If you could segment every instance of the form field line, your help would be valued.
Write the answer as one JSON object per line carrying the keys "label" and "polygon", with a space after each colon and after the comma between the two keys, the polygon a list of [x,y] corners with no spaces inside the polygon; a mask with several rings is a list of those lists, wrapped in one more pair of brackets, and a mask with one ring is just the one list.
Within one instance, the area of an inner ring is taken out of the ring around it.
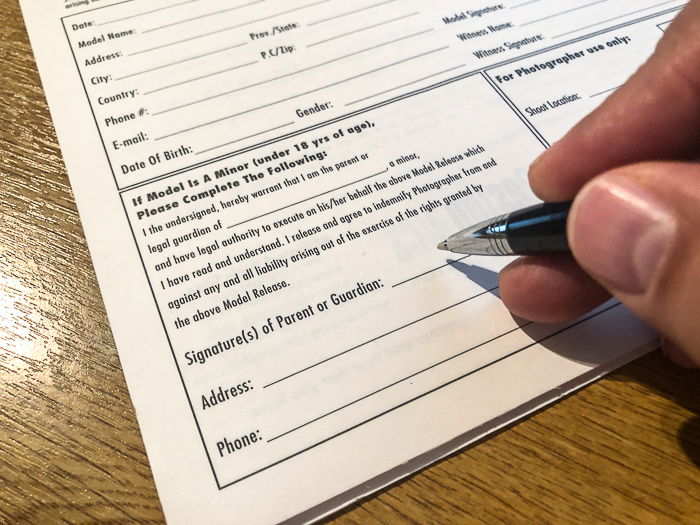
{"label": "form field line", "polygon": [[556,39],[581,31],[603,24],[624,18],[668,4],[677,2],[679,0],[667,0],[667,1],[640,9],[633,11],[611,18],[604,20],[563,33],[552,37],[554,39]]}
{"label": "form field line", "polygon": [[296,123],[294,122],[289,122],[263,131],[233,140],[217,146],[211,147],[207,149],[196,152],[195,155],[199,155],[236,143],[252,138],[262,135],[266,133],[288,127]]}
{"label": "form field line", "polygon": [[360,8],[352,11],[341,14],[335,15],[328,18],[323,19],[313,22],[309,23],[308,26],[314,26],[323,23],[341,18],[362,12],[391,3],[395,2],[397,0],[386,0],[382,2]]}
{"label": "form field line", "polygon": [[190,61],[209,56],[248,45],[248,42],[241,43],[231,46],[191,57],[179,60],[179,61],[169,63],[153,67],[149,69],[136,72],[117,78],[115,81],[123,80],[125,79],[155,71],[169,67],[182,64]]}
{"label": "form field line", "polygon": [[229,72],[246,67],[254,65],[260,62],[257,60],[254,61],[230,67],[223,70],[220,70],[210,73],[182,81],[172,84],[147,91],[143,93],[144,96],[159,92],[164,90],[169,89],[214,76]]}
{"label": "form field line", "polygon": [[424,34],[433,31],[433,28],[412,34],[357,51],[320,63],[298,70],[265,80],[230,90],[206,97],[198,99],[176,106],[164,109],[153,114],[155,116],[181,109],[229,95],[263,85],[299,74],[363,53],[388,45]]}
{"label": "form field line", "polygon": [[271,15],[232,26],[230,26],[194,36],[188,38],[167,43],[154,47],[131,53],[131,56],[145,53],[157,50],[198,39],[235,29],[259,22],[265,21],[279,16],[331,1],[333,0],[321,0],[316,2]]}
{"label": "form field line", "polygon": [[237,10],[253,5],[261,3],[268,0],[256,0],[251,2],[241,5],[205,14],[171,23],[145,30],[141,31],[142,34],[147,33],[193,21],[200,20],[200,19]]}
{"label": "form field line", "polygon": [[[608,312],[621,305],[621,303],[616,303],[600,311],[596,312],[514,350],[500,357],[462,374],[458,377],[442,385],[432,389],[399,405],[403,406],[449,385],[478,373],[519,354],[567,331]],[[270,442],[292,433],[330,415],[346,408],[399,384],[415,377],[438,366],[513,333],[535,323],[528,321],[521,325],[481,343],[442,360],[412,374],[374,391],[346,404],[267,440]],[[390,410],[380,414],[382,415],[392,410]]]}
{"label": "form field line", "polygon": [[590,95],[590,98],[594,98],[599,96],[616,90],[623,86],[621,85],[615,87],[607,89],[603,91]]}
{"label": "form field line", "polygon": [[[346,404],[323,414],[311,420],[269,439],[267,442],[271,442],[276,440],[331,415],[395,386],[416,377],[421,374],[491,343],[501,338],[511,334],[533,323],[529,321],[504,333],[500,334],[449,357],[442,360],[384,386]],[[497,360],[489,363],[471,372],[474,373],[499,361]]]}
{"label": "form field line", "polygon": [[515,9],[526,6],[531,4],[539,2],[543,0],[529,0],[524,2],[510,7],[510,9]]}
{"label": "form field line", "polygon": [[523,27],[540,22],[552,19],[561,16],[602,3],[605,3],[611,0],[595,0],[597,1],[556,13],[537,19],[526,22],[520,25],[520,27]]}
{"label": "form field line", "polygon": [[499,287],[483,291],[470,297],[403,325],[390,331],[331,356],[306,367],[296,371],[269,383],[262,387],[267,388],[276,385],[305,372],[315,368],[337,358],[347,354],[402,330],[417,324],[451,309],[464,304],[494,291]]}
{"label": "form field line", "polygon": [[309,48],[335,40],[351,35],[371,29],[375,28],[418,15],[421,12],[414,12],[412,13],[395,18],[351,31],[344,33],[307,45],[306,47]]}
{"label": "form field line", "polygon": [[156,138],[156,141],[175,136],[211,125],[260,110],[304,96],[313,93],[360,78],[367,75],[375,73],[406,62],[432,54],[449,48],[451,46],[445,46],[380,67],[360,74],[294,95],[256,107],[209,121]]}
{"label": "form field line", "polygon": [[101,26],[110,24],[139,17],[153,13],[169,9],[183,5],[193,3],[201,0],[188,0],[186,1],[152,10],[136,14],[121,18],[99,23],[98,25]]}
{"label": "form field line", "polygon": [[434,268],[417,275],[404,280],[398,283],[393,285],[392,288],[395,288],[424,276],[439,270],[453,265],[458,262],[460,262],[472,256],[471,255],[467,255],[460,258],[449,262],[440,266]]}
{"label": "form field line", "polygon": [[363,101],[403,88],[440,75],[449,72],[459,69],[466,66],[465,63],[457,66],[440,71],[435,73],[401,85],[391,88],[382,91],[353,101],[345,104],[346,107],[350,106]]}

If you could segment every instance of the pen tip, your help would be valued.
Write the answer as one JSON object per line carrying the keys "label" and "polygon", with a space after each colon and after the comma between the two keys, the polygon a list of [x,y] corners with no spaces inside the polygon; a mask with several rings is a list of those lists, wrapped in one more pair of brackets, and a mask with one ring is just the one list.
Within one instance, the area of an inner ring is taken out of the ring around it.
{"label": "pen tip", "polygon": [[448,251],[447,242],[445,241],[441,242],[437,245],[438,250],[441,250]]}

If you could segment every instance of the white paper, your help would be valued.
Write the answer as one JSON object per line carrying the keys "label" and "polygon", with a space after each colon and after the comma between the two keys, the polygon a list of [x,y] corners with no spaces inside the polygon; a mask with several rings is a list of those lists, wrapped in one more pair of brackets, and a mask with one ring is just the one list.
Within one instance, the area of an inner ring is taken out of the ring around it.
{"label": "white paper", "polygon": [[166,517],[172,523],[266,523],[313,520],[389,483],[575,389],[635,357],[654,343],[654,333],[614,302],[567,326],[538,326],[511,317],[498,298],[497,273],[508,259],[446,256],[434,246],[451,233],[473,223],[536,202],[527,185],[527,164],[620,85],[647,57],[685,1],[534,1],[486,2],[397,0],[349,2],[334,0],[129,0],[20,0]]}

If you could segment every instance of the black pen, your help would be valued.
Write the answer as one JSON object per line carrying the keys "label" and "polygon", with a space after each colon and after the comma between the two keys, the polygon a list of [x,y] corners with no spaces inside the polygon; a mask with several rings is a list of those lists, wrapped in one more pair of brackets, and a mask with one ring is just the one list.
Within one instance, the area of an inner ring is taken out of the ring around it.
{"label": "black pen", "polygon": [[479,255],[528,255],[569,251],[566,235],[566,222],[572,202],[543,203],[490,219],[460,231],[438,245],[438,249],[462,254]]}

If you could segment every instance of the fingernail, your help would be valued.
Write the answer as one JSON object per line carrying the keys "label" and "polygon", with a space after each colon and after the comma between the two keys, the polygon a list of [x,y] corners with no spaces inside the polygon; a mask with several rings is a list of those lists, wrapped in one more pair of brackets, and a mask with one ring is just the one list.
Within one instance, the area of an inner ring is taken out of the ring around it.
{"label": "fingernail", "polygon": [[676,228],[676,220],[672,212],[650,191],[619,176],[609,175],[594,181],[585,188],[576,199],[572,210],[569,229],[571,246],[575,256],[582,267],[599,279],[612,291],[641,295],[650,287],[656,274],[663,264],[672,245]]}

